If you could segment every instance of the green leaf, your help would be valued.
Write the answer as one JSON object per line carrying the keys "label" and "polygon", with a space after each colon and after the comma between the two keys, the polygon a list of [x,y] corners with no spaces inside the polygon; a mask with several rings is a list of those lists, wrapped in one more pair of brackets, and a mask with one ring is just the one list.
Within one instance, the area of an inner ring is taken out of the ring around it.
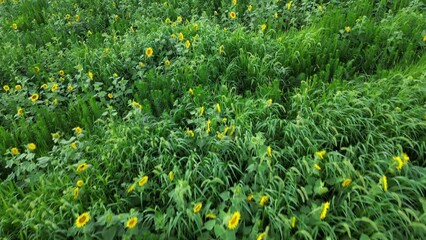
{"label": "green leaf", "polygon": [[360,240],[370,240],[369,236],[368,236],[364,234],[363,233],[360,237]]}
{"label": "green leaf", "polygon": [[113,226],[112,227],[107,229],[102,232],[103,239],[107,240],[111,240],[114,239],[115,236],[117,231],[117,225]]}
{"label": "green leaf", "polygon": [[205,222],[204,226],[206,230],[210,230],[209,231],[213,229],[216,223],[216,220],[210,220],[206,222]]}

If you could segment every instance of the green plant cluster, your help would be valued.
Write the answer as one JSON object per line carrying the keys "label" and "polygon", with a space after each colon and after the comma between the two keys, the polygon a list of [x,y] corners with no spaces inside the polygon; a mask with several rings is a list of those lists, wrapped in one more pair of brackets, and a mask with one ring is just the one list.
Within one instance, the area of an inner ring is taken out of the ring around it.
{"label": "green plant cluster", "polygon": [[425,2],[416,0],[382,1],[229,0],[91,1],[0,0],[0,104],[0,239],[355,239],[422,239],[426,237],[426,34]]}

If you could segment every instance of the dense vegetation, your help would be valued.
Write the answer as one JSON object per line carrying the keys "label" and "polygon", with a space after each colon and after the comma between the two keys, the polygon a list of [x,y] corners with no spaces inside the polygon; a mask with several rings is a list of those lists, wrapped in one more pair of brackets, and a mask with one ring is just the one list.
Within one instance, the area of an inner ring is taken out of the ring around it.
{"label": "dense vegetation", "polygon": [[282,0],[144,0],[100,1],[0,0],[0,144],[0,239],[344,239],[426,239],[426,70],[426,2],[419,0],[286,1]]}

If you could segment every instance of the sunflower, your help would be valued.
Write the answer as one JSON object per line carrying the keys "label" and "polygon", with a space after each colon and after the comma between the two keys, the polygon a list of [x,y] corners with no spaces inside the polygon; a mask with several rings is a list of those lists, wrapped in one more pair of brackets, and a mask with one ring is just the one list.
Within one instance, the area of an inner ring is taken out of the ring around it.
{"label": "sunflower", "polygon": [[290,1],[290,2],[286,4],[288,10],[290,10],[290,9],[292,5],[292,1]]}
{"label": "sunflower", "polygon": [[346,179],[342,182],[341,186],[342,184],[342,187],[347,187],[350,183],[351,185],[352,180],[349,178],[347,179]]}
{"label": "sunflower", "polygon": [[350,26],[346,26],[345,29],[345,30],[348,34],[351,30]]}
{"label": "sunflower", "polygon": [[141,109],[142,109],[142,105],[135,101],[133,101],[132,104],[133,106],[138,108]]}
{"label": "sunflower", "polygon": [[33,143],[29,143],[27,146],[29,150],[34,151],[36,149],[36,145]]}
{"label": "sunflower", "polygon": [[208,120],[207,123],[207,127],[206,131],[208,134],[211,130],[210,125],[211,127],[211,120]]}
{"label": "sunflower", "polygon": [[257,238],[257,240],[263,240],[266,235],[266,232],[262,232],[264,233],[260,233]]}
{"label": "sunflower", "polygon": [[113,94],[112,93],[108,93],[108,95],[107,95],[109,99],[112,99],[113,98]]}
{"label": "sunflower", "polygon": [[236,13],[232,11],[229,13],[229,16],[231,19],[235,19],[236,17]]}
{"label": "sunflower", "polygon": [[145,52],[147,57],[151,57],[153,54],[153,49],[149,47],[150,48],[147,48]]}
{"label": "sunflower", "polygon": [[76,170],[78,173],[79,173],[87,169],[89,166],[87,163],[81,163],[83,164],[79,164]]}
{"label": "sunflower", "polygon": [[137,224],[138,219],[137,217],[133,217],[129,219],[126,223],[126,227],[129,229],[133,229]]}
{"label": "sunflower", "polygon": [[209,213],[205,215],[207,216],[204,218],[209,219],[216,219],[217,217],[215,214]]}
{"label": "sunflower", "polygon": [[51,91],[54,92],[58,89],[58,84],[54,83],[56,84],[53,84],[52,88],[51,86]]}
{"label": "sunflower", "polygon": [[291,219],[291,228],[295,228],[296,224],[296,220],[297,220],[295,216],[294,215]]}
{"label": "sunflower", "polygon": [[325,150],[321,150],[323,151],[315,152],[315,155],[319,157],[321,159],[323,159],[325,154],[326,154],[326,151]]}
{"label": "sunflower", "polygon": [[321,169],[321,168],[318,164],[314,164],[315,170],[316,168],[319,172]]}
{"label": "sunflower", "polygon": [[143,186],[147,183],[148,179],[148,176],[146,176],[142,177],[139,181],[138,184],[141,188]]}
{"label": "sunflower", "polygon": [[17,30],[18,27],[16,23],[13,23],[12,26],[13,29],[16,30]]}
{"label": "sunflower", "polygon": [[248,202],[249,201],[252,201],[254,197],[254,195],[253,194],[249,194],[247,197]]}
{"label": "sunflower", "polygon": [[325,202],[327,203],[324,203],[321,213],[320,218],[321,220],[325,219],[325,218],[327,214],[328,208],[330,207],[330,203],[329,202]]}
{"label": "sunflower", "polygon": [[35,66],[34,69],[35,73],[39,73],[40,72],[40,68],[37,66]]}
{"label": "sunflower", "polygon": [[267,149],[267,153],[269,157],[272,157],[272,150],[271,146],[268,146]]}
{"label": "sunflower", "polygon": [[181,31],[178,35],[178,37],[179,41],[183,41],[184,40],[184,36],[182,32]]}
{"label": "sunflower", "polygon": [[408,155],[406,153],[402,153],[402,158],[405,165],[409,160],[410,159]]}
{"label": "sunflower", "polygon": [[75,133],[77,134],[81,134],[82,132],[82,128],[81,128],[78,126],[74,128]]}
{"label": "sunflower", "polygon": [[57,133],[52,133],[51,135],[53,139],[59,139],[60,137],[60,136],[59,132],[55,132]]}
{"label": "sunflower", "polygon": [[234,212],[227,224],[228,229],[232,230],[237,228],[241,216],[239,211],[235,211],[237,212]]}
{"label": "sunflower", "polygon": [[259,202],[260,205],[263,206],[268,202],[269,198],[269,196],[265,195],[263,196],[262,196]]}
{"label": "sunflower", "polygon": [[201,210],[202,206],[202,202],[201,202],[199,203],[198,203],[194,206],[193,211],[195,213],[197,213]]}
{"label": "sunflower", "polygon": [[39,95],[35,93],[36,94],[32,94],[31,97],[30,96],[32,102],[34,102],[38,100],[39,99]]}
{"label": "sunflower", "polygon": [[382,181],[383,189],[386,193],[388,189],[387,177],[384,175],[383,174]]}
{"label": "sunflower", "polygon": [[80,180],[77,181],[77,185],[78,187],[82,187],[84,185],[84,181],[80,179]]}
{"label": "sunflower", "polygon": [[200,112],[199,116],[203,116],[205,109],[203,105],[201,108],[200,106]]}
{"label": "sunflower", "polygon": [[219,103],[216,104],[216,109],[219,114],[221,112],[221,108]]}
{"label": "sunflower", "polygon": [[219,134],[218,132],[217,137],[220,141],[224,136],[224,134],[220,133]]}
{"label": "sunflower", "polygon": [[187,49],[190,48],[191,44],[189,40],[186,40],[185,45],[185,46]]}
{"label": "sunflower", "polygon": [[174,180],[174,172],[172,171],[170,171],[168,175],[168,176],[171,182],[172,181]]}
{"label": "sunflower", "polygon": [[77,21],[78,22],[80,18],[79,15],[75,15],[75,21]]}
{"label": "sunflower", "polygon": [[22,108],[19,108],[17,112],[18,115],[21,116],[23,115],[24,111]]}
{"label": "sunflower", "polygon": [[20,85],[16,85],[15,88],[17,90],[21,90],[22,88],[22,86]]}
{"label": "sunflower", "polygon": [[171,62],[168,60],[166,60],[165,63],[166,66],[170,66]]}
{"label": "sunflower", "polygon": [[19,152],[18,148],[15,147],[11,149],[12,156],[13,155],[18,155],[19,153]]}
{"label": "sunflower", "polygon": [[261,30],[264,31],[266,30],[267,26],[266,24],[262,24],[261,26]]}
{"label": "sunflower", "polygon": [[75,189],[74,187],[73,194],[73,195],[75,201],[78,197],[79,193],[79,189],[77,186]]}
{"label": "sunflower", "polygon": [[252,11],[252,5],[248,5],[248,11]]}
{"label": "sunflower", "polygon": [[90,70],[88,73],[88,76],[91,81],[92,79],[93,81],[93,74]]}
{"label": "sunflower", "polygon": [[85,226],[88,221],[90,220],[90,216],[88,212],[86,212],[77,217],[75,224],[76,224],[77,228],[81,228]]}
{"label": "sunflower", "polygon": [[135,184],[133,184],[129,186],[127,190],[128,193],[132,192],[134,190],[135,186]]}
{"label": "sunflower", "polygon": [[65,72],[64,74],[64,70],[61,70],[57,73],[61,76],[64,76]]}

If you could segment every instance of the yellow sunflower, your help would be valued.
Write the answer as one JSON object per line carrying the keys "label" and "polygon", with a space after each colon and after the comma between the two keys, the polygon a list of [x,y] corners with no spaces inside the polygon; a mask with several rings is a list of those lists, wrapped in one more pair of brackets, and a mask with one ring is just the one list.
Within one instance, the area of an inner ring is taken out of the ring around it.
{"label": "yellow sunflower", "polygon": [[325,150],[321,150],[323,151],[315,152],[315,155],[319,157],[321,159],[323,159],[325,154],[326,154],[326,151]]}
{"label": "yellow sunflower", "polygon": [[236,17],[236,13],[232,11],[229,13],[229,16],[231,19],[235,19]]}
{"label": "yellow sunflower", "polygon": [[80,179],[80,180],[77,181],[77,185],[78,187],[82,187],[84,185],[84,181]]}
{"label": "yellow sunflower", "polygon": [[269,157],[272,157],[272,150],[271,146],[268,146],[267,149],[267,153]]}
{"label": "yellow sunflower", "polygon": [[237,212],[234,212],[227,224],[228,229],[232,230],[237,228],[241,216],[239,211],[235,211]]}
{"label": "yellow sunflower", "polygon": [[269,196],[265,195],[263,196],[262,196],[259,202],[260,205],[263,206],[268,202],[269,198]]}
{"label": "yellow sunflower", "polygon": [[82,132],[82,128],[81,128],[78,126],[74,128],[75,133],[77,134],[81,134]]}
{"label": "yellow sunflower", "polygon": [[75,224],[76,224],[77,228],[81,228],[85,226],[88,221],[90,220],[90,216],[88,212],[86,212],[77,217]]}
{"label": "yellow sunflower", "polygon": [[325,218],[327,214],[328,208],[330,207],[330,203],[329,202],[325,202],[327,203],[324,203],[321,213],[320,218],[321,220],[325,219]]}
{"label": "yellow sunflower", "polygon": [[15,147],[11,149],[11,153],[14,155],[18,155],[19,153],[19,152],[18,148]]}
{"label": "yellow sunflower", "polygon": [[138,184],[141,188],[143,186],[147,183],[148,179],[148,176],[146,176],[142,177],[139,181]]}
{"label": "yellow sunflower", "polygon": [[87,169],[89,166],[87,163],[81,163],[83,164],[79,164],[76,170],[78,173],[79,173]]}
{"label": "yellow sunflower", "polygon": [[129,219],[126,223],[126,227],[129,229],[133,229],[137,224],[138,219],[137,217],[133,217]]}
{"label": "yellow sunflower", "polygon": [[266,235],[266,232],[262,232],[264,233],[260,233],[257,238],[257,240],[263,240]]}
{"label": "yellow sunflower", "polygon": [[201,202],[197,204],[196,204],[193,209],[193,212],[196,213],[197,213],[201,210],[202,206],[202,202]]}
{"label": "yellow sunflower", "polygon": [[147,57],[151,57],[153,54],[153,49],[149,47],[150,48],[147,48],[145,52]]}
{"label": "yellow sunflower", "polygon": [[31,97],[31,101],[34,102],[38,100],[39,99],[39,95],[35,93],[36,94],[32,94]]}
{"label": "yellow sunflower", "polygon": [[75,189],[74,187],[73,194],[73,195],[75,201],[78,197],[79,193],[79,189],[77,186]]}
{"label": "yellow sunflower", "polygon": [[342,182],[341,186],[342,184],[342,187],[346,187],[351,184],[352,180],[349,178],[347,179],[346,179]]}
{"label": "yellow sunflower", "polygon": [[132,184],[132,186],[131,184],[127,190],[128,193],[132,192],[134,190],[135,186],[135,184]]}
{"label": "yellow sunflower", "polygon": [[36,148],[36,144],[32,143],[29,143],[27,146],[29,150],[34,151]]}

